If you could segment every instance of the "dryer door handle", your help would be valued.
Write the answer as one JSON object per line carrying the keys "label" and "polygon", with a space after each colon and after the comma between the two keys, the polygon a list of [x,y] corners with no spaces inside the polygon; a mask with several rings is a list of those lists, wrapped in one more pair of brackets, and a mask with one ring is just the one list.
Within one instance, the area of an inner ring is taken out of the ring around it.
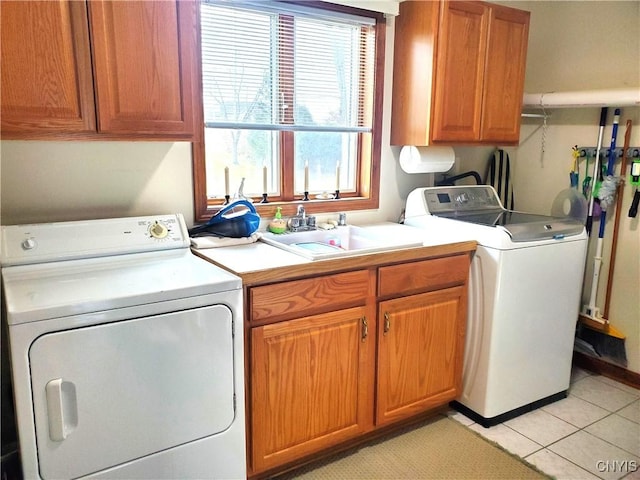
{"label": "dryer door handle", "polygon": [[54,441],[62,441],[66,439],[68,435],[77,425],[77,407],[75,391],[75,385],[70,382],[64,382],[60,377],[49,381],[45,387],[47,403],[47,408],[49,428],[49,437]]}

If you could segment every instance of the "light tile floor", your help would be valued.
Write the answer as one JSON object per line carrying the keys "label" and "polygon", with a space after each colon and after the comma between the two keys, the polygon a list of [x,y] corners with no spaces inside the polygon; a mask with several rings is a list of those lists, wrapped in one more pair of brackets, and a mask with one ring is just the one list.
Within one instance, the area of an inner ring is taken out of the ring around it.
{"label": "light tile floor", "polygon": [[487,429],[458,412],[450,411],[450,416],[550,475],[560,480],[569,479],[640,480],[640,391],[605,377],[574,367],[568,398],[559,401]]}

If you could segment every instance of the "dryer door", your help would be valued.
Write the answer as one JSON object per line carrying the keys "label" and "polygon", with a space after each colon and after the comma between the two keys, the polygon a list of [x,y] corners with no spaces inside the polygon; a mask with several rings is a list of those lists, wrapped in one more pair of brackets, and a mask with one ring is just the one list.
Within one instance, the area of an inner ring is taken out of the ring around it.
{"label": "dryer door", "polygon": [[226,306],[216,305],[196,309],[47,334],[35,340],[29,352],[40,474],[44,479],[80,477],[166,449],[217,433],[229,427],[234,418],[232,313]]}

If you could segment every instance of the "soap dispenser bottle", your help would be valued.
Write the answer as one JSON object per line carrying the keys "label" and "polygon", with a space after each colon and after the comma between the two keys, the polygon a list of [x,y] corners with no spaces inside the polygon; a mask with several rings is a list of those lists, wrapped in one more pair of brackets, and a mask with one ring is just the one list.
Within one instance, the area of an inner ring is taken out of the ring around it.
{"label": "soap dispenser bottle", "polygon": [[280,234],[285,232],[287,226],[286,222],[282,217],[281,211],[281,207],[277,207],[276,213],[274,219],[270,222],[268,226],[268,230],[273,233]]}

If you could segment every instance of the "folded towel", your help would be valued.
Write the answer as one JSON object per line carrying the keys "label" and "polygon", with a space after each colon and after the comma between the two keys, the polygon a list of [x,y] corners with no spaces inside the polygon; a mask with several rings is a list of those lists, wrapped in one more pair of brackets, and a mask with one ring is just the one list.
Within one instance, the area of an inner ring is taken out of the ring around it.
{"label": "folded towel", "polygon": [[260,239],[262,235],[260,232],[254,232],[251,236],[238,238],[222,237],[212,235],[192,237],[190,238],[192,246],[199,249],[222,247],[254,243]]}

